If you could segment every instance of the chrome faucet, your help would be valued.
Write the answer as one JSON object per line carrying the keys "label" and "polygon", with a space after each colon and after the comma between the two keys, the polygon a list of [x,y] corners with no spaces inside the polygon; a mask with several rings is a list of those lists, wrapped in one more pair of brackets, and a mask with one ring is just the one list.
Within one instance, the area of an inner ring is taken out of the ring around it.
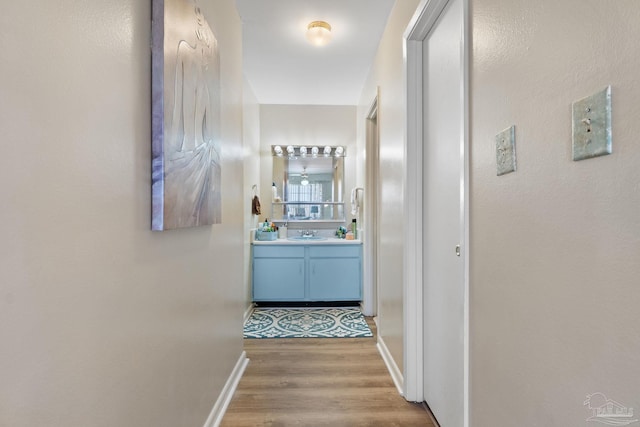
{"label": "chrome faucet", "polygon": [[302,237],[312,237],[316,235],[317,234],[317,230],[312,230],[306,229],[308,230],[298,230],[299,235]]}

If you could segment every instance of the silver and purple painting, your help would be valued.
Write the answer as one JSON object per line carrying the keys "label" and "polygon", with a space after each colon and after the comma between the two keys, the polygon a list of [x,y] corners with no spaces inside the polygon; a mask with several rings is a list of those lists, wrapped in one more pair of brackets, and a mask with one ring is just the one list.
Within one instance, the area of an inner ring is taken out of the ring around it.
{"label": "silver and purple painting", "polygon": [[153,0],[152,51],[152,230],[164,230],[221,223],[220,61],[217,41],[196,0]]}

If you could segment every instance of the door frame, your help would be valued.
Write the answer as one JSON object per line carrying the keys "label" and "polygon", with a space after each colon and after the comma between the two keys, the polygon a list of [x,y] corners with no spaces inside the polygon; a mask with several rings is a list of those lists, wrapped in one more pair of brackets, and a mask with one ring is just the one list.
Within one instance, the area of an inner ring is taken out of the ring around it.
{"label": "door frame", "polygon": [[379,157],[379,137],[378,116],[379,88],[377,88],[375,96],[367,113],[365,125],[366,143],[365,147],[366,151],[364,213],[364,230],[365,234],[364,247],[363,313],[368,316],[376,316],[378,312],[378,255],[379,239],[377,229],[379,218]]}
{"label": "door frame", "polygon": [[[404,278],[403,282],[404,304],[404,396],[408,401],[424,402],[423,302],[423,147],[423,42],[437,22],[450,0],[422,0],[410,22],[404,35],[407,113],[405,154],[406,166],[404,179],[405,223],[404,246]],[[463,115],[460,119],[461,135],[460,145],[463,168],[460,178],[461,192],[463,198],[460,215],[462,241],[460,243],[463,266],[464,288],[463,376],[464,427],[468,426],[469,420],[469,110],[469,51],[470,47],[469,20],[469,0],[463,0],[463,30],[460,50],[462,69],[460,74],[462,78],[461,87]]]}

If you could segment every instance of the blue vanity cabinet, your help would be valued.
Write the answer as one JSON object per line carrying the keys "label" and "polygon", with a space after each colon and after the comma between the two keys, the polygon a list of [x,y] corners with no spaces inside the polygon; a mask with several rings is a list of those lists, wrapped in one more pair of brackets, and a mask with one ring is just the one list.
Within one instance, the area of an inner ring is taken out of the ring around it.
{"label": "blue vanity cabinet", "polygon": [[360,301],[362,297],[361,274],[361,245],[351,246],[310,246],[309,251],[309,299],[313,301]]}
{"label": "blue vanity cabinet", "polygon": [[284,302],[299,301],[305,302],[324,301],[362,301],[362,245],[263,245],[253,245],[253,300],[259,302],[280,301]]}
{"label": "blue vanity cabinet", "polygon": [[303,246],[253,246],[253,301],[293,301],[304,300],[305,296],[305,251]]}

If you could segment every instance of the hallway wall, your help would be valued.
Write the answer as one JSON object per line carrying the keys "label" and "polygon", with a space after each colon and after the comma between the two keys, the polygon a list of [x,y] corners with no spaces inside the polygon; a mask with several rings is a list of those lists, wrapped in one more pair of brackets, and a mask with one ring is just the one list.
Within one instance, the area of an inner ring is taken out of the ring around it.
{"label": "hallway wall", "polygon": [[243,231],[243,200],[241,28],[233,0],[199,2],[220,43],[222,84],[223,224],[163,232],[150,232],[151,203],[150,62],[151,3],[120,0],[93,2],[35,0],[27,2],[4,2],[0,22],[0,126],[2,131],[0,235],[0,425],[16,427],[47,426],[202,427],[242,351],[242,316],[244,296],[242,285]]}
{"label": "hallway wall", "polygon": [[[472,0],[471,5],[473,36],[471,95],[471,249],[470,257],[471,397],[471,426],[581,426],[592,413],[583,403],[588,394],[599,392],[629,408],[640,409],[640,387],[637,380],[640,366],[640,162],[640,103],[638,40],[640,36],[640,4],[634,0],[543,0],[535,2],[520,0]],[[571,152],[571,103],[612,84],[613,155],[573,163]],[[517,173],[496,177],[495,135],[512,124],[516,126]]]}
{"label": "hallway wall", "polygon": [[[403,57],[403,34],[419,3],[419,0],[402,0],[395,3],[382,38],[375,58],[363,89],[357,112],[358,130],[358,164],[364,165],[366,157],[366,118],[379,87],[378,113],[380,169],[380,212],[378,231],[380,239],[378,273],[379,278],[378,291],[378,334],[383,339],[400,371],[403,367],[403,237],[404,215],[403,178],[405,170],[404,148],[405,138],[406,105],[404,93],[405,80]],[[365,187],[365,196],[368,190],[365,184],[365,169],[358,169],[358,186]]]}

